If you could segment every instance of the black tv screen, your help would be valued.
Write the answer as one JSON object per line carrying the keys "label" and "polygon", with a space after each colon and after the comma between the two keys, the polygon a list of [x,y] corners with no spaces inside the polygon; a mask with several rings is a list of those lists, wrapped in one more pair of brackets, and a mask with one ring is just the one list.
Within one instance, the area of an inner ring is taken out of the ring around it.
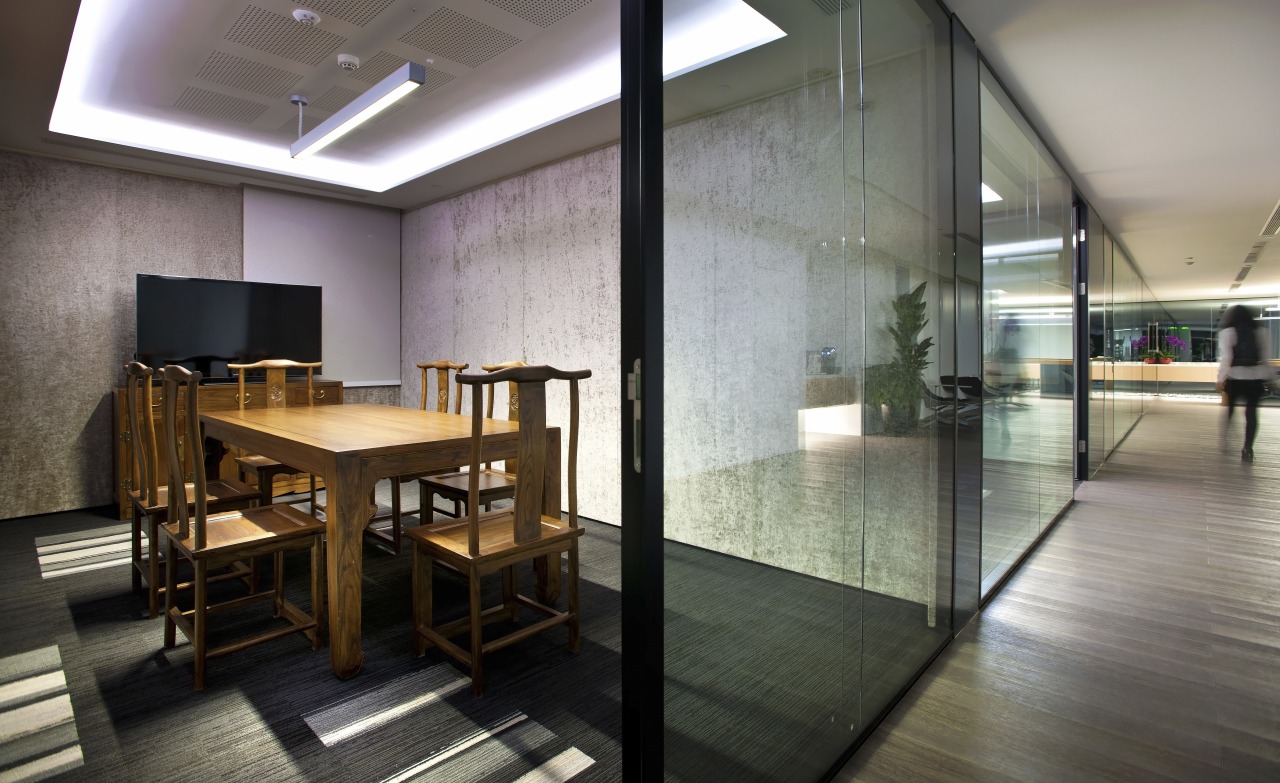
{"label": "black tv screen", "polygon": [[289,359],[302,362],[321,361],[321,286],[311,286],[138,274],[136,303],[137,325],[136,360],[155,368],[174,363],[201,373],[210,380],[232,380],[233,372],[227,369],[227,363],[248,363],[264,359]]}

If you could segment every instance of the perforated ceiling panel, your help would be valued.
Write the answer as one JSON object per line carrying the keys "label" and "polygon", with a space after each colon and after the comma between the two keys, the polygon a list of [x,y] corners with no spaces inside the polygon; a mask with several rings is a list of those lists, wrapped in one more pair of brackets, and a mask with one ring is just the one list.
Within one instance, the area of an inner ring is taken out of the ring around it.
{"label": "perforated ceiling panel", "polygon": [[260,51],[312,66],[317,65],[336,52],[347,39],[324,30],[319,27],[302,25],[292,18],[250,5],[244,10],[225,36],[226,40]]}
{"label": "perforated ceiling panel", "polygon": [[[298,123],[296,115],[278,127],[277,132],[288,137],[291,140],[298,138]],[[302,128],[303,135],[314,128],[328,116],[315,116],[304,113]]]}
{"label": "perforated ceiling panel", "polygon": [[355,90],[335,85],[310,104],[309,109],[320,112],[332,113],[349,103],[361,94],[362,90]]}
{"label": "perforated ceiling panel", "polygon": [[258,118],[269,106],[249,100],[189,86],[173,105],[178,109],[209,117],[249,124]]}
{"label": "perforated ceiling panel", "polygon": [[356,26],[363,27],[393,4],[396,0],[310,0],[300,5],[319,14],[323,20],[330,17],[340,19]]}
{"label": "perforated ceiling panel", "polygon": [[379,82],[406,62],[406,58],[391,54],[385,51],[380,51],[377,55],[363,60],[359,69],[349,74],[349,78],[371,85]]}
{"label": "perforated ceiling panel", "polygon": [[423,86],[411,93],[412,97],[419,98],[425,96],[455,79],[454,75],[441,71],[428,69],[426,73],[426,81]]}
{"label": "perforated ceiling panel", "polygon": [[442,7],[398,40],[427,52],[475,68],[520,43],[520,39],[446,7]]}
{"label": "perforated ceiling panel", "polygon": [[848,11],[852,9],[852,3],[848,0],[812,0],[822,11],[828,15],[835,15],[839,10]]}
{"label": "perforated ceiling panel", "polygon": [[491,4],[533,24],[543,27],[548,27],[574,12],[590,4],[593,0],[486,0]]}
{"label": "perforated ceiling panel", "polygon": [[303,77],[299,74],[226,53],[214,51],[197,73],[197,78],[217,84],[273,97],[278,97],[287,93],[294,84]]}

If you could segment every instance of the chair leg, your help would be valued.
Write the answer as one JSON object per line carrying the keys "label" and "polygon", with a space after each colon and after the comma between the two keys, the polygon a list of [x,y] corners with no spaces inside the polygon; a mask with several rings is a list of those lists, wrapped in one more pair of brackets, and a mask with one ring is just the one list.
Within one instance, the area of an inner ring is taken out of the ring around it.
{"label": "chair leg", "polygon": [[578,581],[579,569],[579,556],[576,538],[571,542],[568,554],[568,610],[570,617],[568,624],[570,651],[576,653],[580,648],[579,603]]}
{"label": "chair leg", "polygon": [[259,503],[262,506],[271,505],[274,498],[273,492],[274,476],[266,470],[259,470],[257,474],[258,485],[260,494]]}
{"label": "chair leg", "polygon": [[[165,594],[165,619],[164,648],[173,648],[176,643],[176,625],[172,616],[176,606],[175,596],[178,591],[166,589]],[[165,574],[166,584],[176,585],[176,555],[172,540],[166,537],[165,556]]]}
{"label": "chair leg", "polygon": [[470,595],[470,658],[473,696],[480,697],[483,692],[482,649],[482,621],[481,588],[479,575],[476,567],[472,564],[469,575]]}
{"label": "chair leg", "polygon": [[431,524],[434,520],[434,493],[429,492],[420,482],[419,487],[419,525],[426,525]]}
{"label": "chair leg", "polygon": [[433,595],[432,572],[432,559],[421,551],[416,542],[413,546],[412,561],[412,603],[414,654],[419,657],[425,654],[427,643],[426,638],[419,629],[432,627],[432,609]]}
{"label": "chair leg", "polygon": [[[148,584],[147,588],[149,617],[153,618],[157,615],[159,607],[159,594],[161,589],[159,569],[158,520],[153,514],[148,520],[147,534],[148,544]],[[166,564],[165,593],[169,593],[167,585],[175,583],[174,578],[168,575],[168,568]]]}
{"label": "chair leg", "polygon": [[208,604],[207,583],[208,562],[203,559],[197,559],[194,564],[195,574],[195,600],[193,630],[194,660],[194,687],[197,692],[205,689],[205,677],[207,653],[206,637],[207,631],[207,608]]}
{"label": "chair leg", "polygon": [[[132,514],[132,586],[134,592],[140,592],[142,588],[142,572],[143,564],[141,540],[142,532],[142,516],[138,508],[134,507]],[[151,616],[155,617],[153,608]],[[154,549],[151,553],[154,559]]]}
{"label": "chair leg", "polygon": [[309,475],[309,488],[310,510],[311,516],[314,518],[318,516],[317,485],[315,474]]}
{"label": "chair leg", "polygon": [[323,536],[316,535],[311,551],[311,604],[313,616],[316,626],[312,634],[313,650],[319,650],[323,644],[326,619],[325,590],[325,558]]}
{"label": "chair leg", "polygon": [[519,622],[519,604],[515,597],[516,593],[515,565],[511,565],[501,570],[502,583],[503,607],[508,610],[508,617],[513,622]]}
{"label": "chair leg", "polygon": [[284,598],[284,553],[282,549],[273,553],[273,579],[274,583],[273,587],[274,597],[274,617],[280,617],[283,610]]}
{"label": "chair leg", "polygon": [[398,476],[390,477],[391,485],[391,500],[392,510],[391,514],[392,524],[392,537],[393,549],[397,555],[401,550],[401,518],[402,514],[401,499],[401,482]]}

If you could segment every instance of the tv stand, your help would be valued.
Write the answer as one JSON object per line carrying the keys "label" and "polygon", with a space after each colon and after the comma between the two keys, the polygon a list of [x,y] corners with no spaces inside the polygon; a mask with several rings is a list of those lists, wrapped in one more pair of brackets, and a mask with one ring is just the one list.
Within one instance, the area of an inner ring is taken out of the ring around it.
{"label": "tv stand", "polygon": [[[137,465],[130,458],[132,447],[124,401],[124,387],[112,390],[113,404],[114,470],[119,519],[130,519],[132,514],[129,492],[138,485]],[[215,378],[200,394],[200,406],[202,411],[235,410],[239,407],[237,384],[231,378],[229,383]],[[343,387],[339,380],[313,381],[312,390],[314,405],[343,404]],[[302,473],[279,475],[273,483],[273,494],[307,491],[309,487],[309,475]],[[158,450],[165,440],[161,403],[161,386],[157,383],[152,386],[152,413],[154,417]],[[307,384],[303,378],[300,382],[289,381],[286,385],[287,407],[307,406]],[[207,467],[209,475],[236,477],[237,468],[232,450],[226,450],[219,461]],[[247,409],[266,408],[266,384],[262,382],[246,383]],[[246,480],[252,485],[257,478],[251,475]],[[162,465],[158,459],[154,464]]]}

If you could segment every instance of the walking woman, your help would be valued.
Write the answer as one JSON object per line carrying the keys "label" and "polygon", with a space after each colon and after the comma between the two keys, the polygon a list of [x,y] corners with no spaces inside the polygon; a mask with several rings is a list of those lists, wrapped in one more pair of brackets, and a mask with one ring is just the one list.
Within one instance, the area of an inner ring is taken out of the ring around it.
{"label": "walking woman", "polygon": [[1251,462],[1254,456],[1253,447],[1258,427],[1257,407],[1267,385],[1275,379],[1275,370],[1269,360],[1270,348],[1267,330],[1259,327],[1251,311],[1245,305],[1233,305],[1226,312],[1220,325],[1219,346],[1218,388],[1227,395],[1228,405],[1222,428],[1222,441],[1225,449],[1227,432],[1238,401],[1243,401],[1245,408],[1245,428],[1244,443],[1241,455],[1243,461]]}

